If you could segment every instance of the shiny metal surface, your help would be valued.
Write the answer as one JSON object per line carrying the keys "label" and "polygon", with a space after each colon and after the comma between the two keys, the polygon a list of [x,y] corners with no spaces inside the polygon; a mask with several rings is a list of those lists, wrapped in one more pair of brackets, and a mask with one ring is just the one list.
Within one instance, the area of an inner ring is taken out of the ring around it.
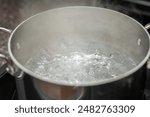
{"label": "shiny metal surface", "polygon": [[[147,68],[150,69],[150,57],[147,62]],[[148,31],[150,28],[150,24],[149,22],[146,26],[145,24],[145,27]]]}
{"label": "shiny metal surface", "polygon": [[74,87],[70,86],[69,88],[69,86],[57,85],[50,83],[35,79],[33,79],[33,83],[36,90],[41,98],[42,99],[46,100],[50,99],[48,100],[53,99],[58,99],[67,100],[65,99],[72,100],[81,100],[83,98],[86,91],[85,89],[87,88],[83,87]]}
{"label": "shiny metal surface", "polygon": [[[148,33],[143,26],[134,20],[129,17],[114,11],[100,8],[90,7],[69,7],[67,8],[62,8],[50,11],[47,11],[32,17],[33,18],[28,19],[19,25],[12,33],[9,40],[9,53],[13,61],[20,69],[28,74],[32,78],[36,78],[41,80],[41,77],[33,73],[25,68],[24,65],[28,58],[32,57],[37,53],[39,49],[44,47],[48,47],[55,53],[62,52],[61,43],[68,45],[66,52],[73,51],[71,47],[78,50],[89,51],[94,48],[98,48],[104,44],[117,48],[122,51],[128,51],[130,56],[139,64],[135,68],[113,80],[108,80],[104,82],[88,83],[82,84],[87,91],[88,88],[88,92],[86,92],[86,96],[90,99],[138,99],[142,96],[146,77],[145,76],[146,67],[144,66],[149,56],[149,37]],[[64,85],[68,88],[71,86],[68,84],[61,84],[58,82],[54,82],[50,80],[46,80],[47,83],[51,83],[55,85]],[[22,80],[20,84],[18,81],[18,86],[21,86]],[[23,99],[27,98],[24,95],[22,98]],[[47,93],[46,93],[46,95],[52,95]],[[42,87],[39,87],[40,90]],[[37,88],[37,92],[39,92]]]}
{"label": "shiny metal surface", "polygon": [[[102,81],[84,83],[80,86],[90,86],[103,84],[118,80],[129,76],[133,74],[145,64],[149,56],[149,37],[148,33],[143,26],[134,20],[127,16],[120,13],[114,11],[101,8],[91,7],[86,7],[81,6],[77,7],[69,7],[56,9],[47,11],[39,14],[28,19],[19,25],[13,32],[10,37],[9,44],[9,53],[12,59],[17,66],[22,70],[34,77],[42,80],[41,77],[27,69],[24,66],[28,59],[38,53],[39,49],[43,48],[47,48],[54,53],[60,52],[67,53],[75,50],[79,50],[87,52],[94,48],[97,48],[105,44],[109,45],[110,47],[114,47],[122,51],[127,51],[133,60],[134,60],[139,64],[135,68],[123,74],[116,78]],[[62,51],[61,43],[65,43],[68,49]],[[59,82],[52,81],[51,79],[44,80],[55,84],[59,84]],[[137,44],[137,40],[141,39],[141,45]],[[71,85],[66,83],[61,85]]]}
{"label": "shiny metal surface", "polygon": [[146,25],[145,26],[145,27],[148,31],[150,28],[150,23]]}
{"label": "shiny metal surface", "polygon": [[[15,74],[15,68],[12,66],[14,66],[12,61],[11,58],[10,58],[6,55],[4,54],[6,53],[0,52],[0,59],[4,61],[5,63],[6,64],[7,64],[6,70],[11,74]],[[5,27],[0,27],[0,30],[8,33],[11,34],[12,30],[11,29],[3,28]]]}
{"label": "shiny metal surface", "polygon": [[8,72],[13,75],[14,73],[15,75],[15,69],[13,67],[13,63],[10,58],[1,53],[0,54],[0,59],[4,60],[7,65],[6,69],[7,71]]}
{"label": "shiny metal surface", "polygon": [[11,29],[3,28],[5,27],[0,27],[0,30],[10,33],[13,31]]}

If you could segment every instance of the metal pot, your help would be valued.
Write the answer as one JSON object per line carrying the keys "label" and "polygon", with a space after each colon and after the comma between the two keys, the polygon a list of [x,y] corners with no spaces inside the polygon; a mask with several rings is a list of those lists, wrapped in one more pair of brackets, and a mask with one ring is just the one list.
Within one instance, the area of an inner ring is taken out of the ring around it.
{"label": "metal pot", "polygon": [[[140,76],[144,73],[145,65],[149,57],[150,53],[150,40],[149,35],[146,29],[150,28],[148,24],[145,28],[139,23],[133,19],[123,14],[110,10],[102,8],[82,6],[76,6],[74,7],[69,7],[59,8],[51,10],[46,11],[36,15],[26,20],[19,25],[11,32],[9,29],[1,28],[0,29],[11,33],[8,44],[8,49],[10,58],[0,54],[0,57],[6,60],[8,64],[8,69],[10,73],[18,77],[18,73],[20,77],[20,69],[24,73],[36,79],[38,79],[42,82],[50,83],[50,85],[57,85],[71,87],[77,86],[82,87],[92,87],[93,93],[95,90],[95,86],[99,91],[98,87],[104,84],[121,81],[130,84],[130,85],[136,83],[135,88],[142,82],[146,80]],[[99,80],[90,81],[79,83],[78,85],[66,82],[62,82],[56,81],[52,79],[44,79],[39,75],[26,68],[25,65],[29,58],[36,55],[41,48],[48,48],[54,53],[69,53],[73,51],[79,50],[80,51],[89,52],[94,49],[105,45],[108,45],[108,47],[114,47],[122,51],[126,50],[129,54],[133,60],[137,61],[137,65],[132,69],[114,78]],[[66,43],[67,49],[63,50],[61,44],[62,43]],[[12,63],[13,63],[16,67],[12,67]],[[134,85],[127,87],[129,89]],[[143,89],[143,85],[139,90]]]}

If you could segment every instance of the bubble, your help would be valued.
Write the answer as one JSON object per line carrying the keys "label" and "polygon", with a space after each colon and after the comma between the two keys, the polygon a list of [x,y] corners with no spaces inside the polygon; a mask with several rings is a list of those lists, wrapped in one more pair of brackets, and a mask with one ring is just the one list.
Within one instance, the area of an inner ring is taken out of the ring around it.
{"label": "bubble", "polygon": [[30,58],[27,62],[25,66],[30,70],[35,73],[41,76],[41,78],[45,79],[49,79],[53,81],[57,81],[63,83],[75,84],[95,81],[98,80],[103,80],[112,78],[116,78],[117,76],[126,72],[136,66],[136,63],[129,57],[125,54],[121,52],[115,51],[114,50],[107,56],[99,51],[100,50],[96,50],[92,53],[74,52],[72,52],[67,55],[59,54],[61,53],[54,55],[50,54],[48,50],[42,49],[37,55],[32,58]]}

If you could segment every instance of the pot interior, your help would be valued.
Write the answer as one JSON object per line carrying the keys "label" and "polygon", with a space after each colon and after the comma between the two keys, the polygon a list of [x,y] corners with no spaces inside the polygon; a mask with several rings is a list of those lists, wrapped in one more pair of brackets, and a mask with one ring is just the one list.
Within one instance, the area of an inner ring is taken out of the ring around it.
{"label": "pot interior", "polygon": [[[147,33],[141,25],[134,20],[127,16],[120,13],[114,11],[101,8],[91,7],[83,7],[72,7],[60,8],[52,10],[47,11],[39,14],[27,20],[16,28],[12,35],[9,44],[9,52],[13,60],[17,66],[30,75],[39,79],[56,84],[85,86],[90,85],[101,84],[114,81],[122,78],[129,75],[134,72],[138,69],[144,64],[143,60],[148,56],[149,48],[149,37]],[[42,60],[42,62],[38,61]]]}

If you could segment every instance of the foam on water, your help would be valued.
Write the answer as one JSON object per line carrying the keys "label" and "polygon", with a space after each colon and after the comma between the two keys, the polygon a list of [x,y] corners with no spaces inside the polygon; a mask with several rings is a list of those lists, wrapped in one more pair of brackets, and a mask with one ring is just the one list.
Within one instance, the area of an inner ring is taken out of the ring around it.
{"label": "foam on water", "polygon": [[41,78],[46,79],[51,79],[51,80],[60,82],[64,83],[68,82],[70,84],[76,84],[84,82],[89,82],[95,80],[102,80],[110,78],[114,78],[121,74],[126,72],[136,66],[136,63],[128,56],[123,54],[116,51],[113,52],[107,56],[101,53],[97,50],[95,50],[95,52],[89,54],[80,52],[72,52],[68,55],[60,54],[53,55],[48,52],[47,50],[43,49],[37,55],[32,58],[29,59],[26,64],[26,67],[33,72],[41,76]]}

